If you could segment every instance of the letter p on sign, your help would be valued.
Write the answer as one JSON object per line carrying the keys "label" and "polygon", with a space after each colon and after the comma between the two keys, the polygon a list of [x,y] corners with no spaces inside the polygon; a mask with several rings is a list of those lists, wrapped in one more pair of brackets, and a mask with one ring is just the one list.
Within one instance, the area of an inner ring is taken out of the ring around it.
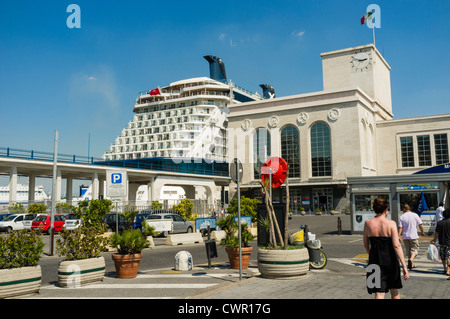
{"label": "letter p on sign", "polygon": [[115,173],[111,174],[111,183],[114,184],[121,184],[122,182],[122,174],[118,173]]}

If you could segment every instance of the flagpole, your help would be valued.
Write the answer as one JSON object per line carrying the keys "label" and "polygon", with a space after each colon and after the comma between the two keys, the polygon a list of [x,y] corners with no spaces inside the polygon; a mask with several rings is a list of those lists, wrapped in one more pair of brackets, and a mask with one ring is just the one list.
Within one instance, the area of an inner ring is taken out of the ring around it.
{"label": "flagpole", "polygon": [[374,46],[376,46],[375,43],[375,25],[373,22],[372,26],[373,25],[372,27],[373,31],[373,42]]}

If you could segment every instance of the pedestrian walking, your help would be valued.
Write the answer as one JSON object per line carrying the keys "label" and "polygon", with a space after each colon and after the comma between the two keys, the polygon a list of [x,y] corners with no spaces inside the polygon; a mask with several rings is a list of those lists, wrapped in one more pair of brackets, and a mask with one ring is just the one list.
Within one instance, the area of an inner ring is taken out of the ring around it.
{"label": "pedestrian walking", "polygon": [[443,220],[444,203],[440,201],[439,206],[436,211],[436,223],[437,223],[442,220]]}
{"label": "pedestrian walking", "polygon": [[[399,259],[402,266],[405,281],[409,278],[409,273],[407,268],[398,234],[398,230],[395,221],[388,219],[389,209],[387,201],[383,199],[375,199],[373,205],[373,209],[376,215],[375,217],[366,221],[364,225],[363,240],[365,249],[369,256],[369,262],[368,269],[374,269],[374,274],[367,273],[367,289],[369,294],[375,293],[375,299],[384,299],[386,293],[390,291],[392,299],[400,299],[399,291],[402,287],[401,277],[401,273],[399,265]],[[369,277],[376,276],[374,283],[369,284]]]}
{"label": "pedestrian walking", "polygon": [[403,207],[403,215],[399,219],[399,231],[400,240],[404,242],[405,249],[408,255],[408,269],[410,270],[416,267],[413,261],[417,255],[419,250],[419,238],[417,230],[418,226],[423,237],[424,233],[421,218],[415,213],[411,212],[410,207],[407,203]]}
{"label": "pedestrian walking", "polygon": [[437,238],[439,241],[439,253],[444,269],[444,273],[449,276],[450,276],[450,234],[450,209],[448,208],[443,211],[443,217],[444,219],[438,222],[435,230],[435,234],[431,244],[435,245]]}

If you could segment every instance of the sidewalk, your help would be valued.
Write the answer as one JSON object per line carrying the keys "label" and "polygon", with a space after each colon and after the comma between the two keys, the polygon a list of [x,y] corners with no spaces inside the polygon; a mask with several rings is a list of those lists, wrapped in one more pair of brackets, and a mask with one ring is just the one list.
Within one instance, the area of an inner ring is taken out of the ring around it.
{"label": "sidewalk", "polygon": [[[366,285],[366,276],[365,261],[356,259],[329,258],[326,268],[321,270],[313,270],[303,277],[298,279],[266,279],[259,276],[255,273],[255,277],[227,287],[219,291],[215,291],[195,297],[210,299],[239,299],[243,297],[251,299],[374,299],[374,295],[367,294]],[[427,259],[426,252],[429,242],[428,237],[421,238],[419,254],[415,259],[416,269],[410,270],[410,278],[406,281],[402,280],[403,286],[400,293],[402,299],[450,299],[450,278],[442,273],[442,264],[433,263]],[[386,299],[390,298],[390,294],[386,293]]]}

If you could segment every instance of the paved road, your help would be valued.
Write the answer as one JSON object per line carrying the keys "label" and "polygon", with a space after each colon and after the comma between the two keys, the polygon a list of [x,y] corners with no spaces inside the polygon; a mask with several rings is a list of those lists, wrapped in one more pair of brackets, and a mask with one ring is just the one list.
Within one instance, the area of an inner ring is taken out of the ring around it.
{"label": "paved road", "polygon": [[[316,233],[321,241],[329,260],[325,269],[311,271],[301,279],[284,280],[264,279],[259,276],[256,260],[256,251],[253,255],[249,269],[244,271],[242,280],[239,279],[239,271],[230,269],[225,259],[213,260],[213,267],[209,269],[204,260],[194,261],[195,266],[193,270],[184,272],[174,272],[172,264],[157,268],[142,268],[135,279],[116,279],[113,273],[108,273],[103,283],[74,289],[60,288],[53,284],[43,285],[37,299],[56,298],[60,299],[69,298],[87,299],[102,298],[117,298],[171,300],[176,299],[175,305],[198,305],[200,300],[211,302],[219,301],[221,305],[231,300],[238,303],[249,300],[257,302],[272,303],[276,300],[305,299],[374,299],[365,290],[365,262],[367,258],[363,247],[361,235],[349,235],[349,222],[343,215],[344,235],[337,236],[336,216],[312,216],[300,217],[294,216],[292,225],[307,223],[311,231]],[[419,254],[416,259],[417,269],[411,272],[411,278],[404,283],[404,288],[400,290],[403,299],[450,299],[450,282],[442,272],[442,265],[433,263],[426,258],[426,249],[431,237],[422,237]],[[193,250],[199,248],[192,246],[167,248],[162,245],[147,253],[157,255],[154,251],[172,249],[173,253],[180,250]],[[200,249],[204,251],[204,245],[200,244]],[[219,250],[219,255],[224,255],[223,251]],[[223,308],[219,307],[219,312],[223,313]]]}

